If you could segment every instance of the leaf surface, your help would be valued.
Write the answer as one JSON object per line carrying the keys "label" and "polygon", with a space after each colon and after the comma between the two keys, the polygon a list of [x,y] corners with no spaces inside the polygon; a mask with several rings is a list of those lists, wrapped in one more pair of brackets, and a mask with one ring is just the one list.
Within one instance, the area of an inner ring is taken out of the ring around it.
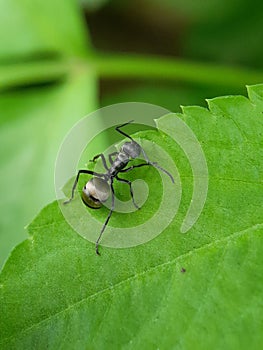
{"label": "leaf surface", "polygon": [[[218,97],[208,102],[209,109],[198,107],[184,107],[181,115],[170,114],[158,120],[156,125],[163,130],[173,130],[175,118],[182,118],[193,131],[202,145],[207,161],[209,173],[209,188],[207,200],[201,216],[192,229],[185,234],[180,233],[180,226],[187,210],[191,196],[193,179],[191,169],[183,152],[172,139],[157,131],[142,132],[141,136],[157,143],[173,157],[179,170],[182,182],[183,193],[179,212],[167,229],[155,239],[146,244],[127,249],[113,249],[101,247],[101,257],[95,256],[94,245],[80,237],[67,223],[61,213],[57,201],[43,209],[29,227],[29,238],[14,249],[1,274],[0,288],[1,340],[2,347],[24,349],[33,348],[94,349],[115,348],[134,349],[183,349],[193,348],[198,349],[258,349],[263,344],[262,333],[262,262],[262,235],[263,227],[261,202],[263,193],[262,172],[263,141],[262,137],[263,85],[249,87],[249,99],[241,96]],[[158,199],[155,189],[156,173],[141,168],[136,175],[148,182],[157,203]],[[135,219],[130,216],[128,223],[132,226],[146,210],[155,210],[150,199]],[[113,224],[118,224],[122,214],[114,213]]]}

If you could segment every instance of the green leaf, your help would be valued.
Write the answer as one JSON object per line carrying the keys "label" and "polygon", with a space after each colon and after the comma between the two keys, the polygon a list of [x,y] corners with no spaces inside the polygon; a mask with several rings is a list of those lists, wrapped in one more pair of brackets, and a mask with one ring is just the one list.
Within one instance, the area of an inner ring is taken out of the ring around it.
{"label": "green leaf", "polygon": [[[74,123],[87,114],[96,107],[97,98],[96,93],[96,74],[89,68],[78,65],[77,60],[83,56],[87,56],[90,50],[86,32],[81,14],[75,1],[71,0],[67,1],[42,1],[13,0],[9,1],[0,1],[0,40],[1,44],[0,61],[0,108],[1,112],[0,121],[0,146],[1,175],[0,190],[2,199],[0,205],[1,214],[0,223],[0,267],[11,249],[26,237],[24,228],[42,207],[54,199],[53,173],[54,165],[59,147],[66,133]],[[74,60],[74,65],[70,64]]]}
{"label": "green leaf", "polygon": [[0,40],[1,44],[0,59],[8,59],[12,58],[15,61],[22,57],[30,56],[45,55],[82,56],[86,54],[87,50],[87,45],[86,32],[83,19],[81,19],[81,14],[76,1],[72,0],[65,1],[61,0],[52,1],[52,0],[43,1],[39,0],[34,1],[22,0],[14,0],[6,1],[2,0],[0,3]]}
{"label": "green leaf", "polygon": [[47,88],[31,89],[24,92],[14,92],[2,95],[0,99],[0,108],[4,115],[0,123],[0,132],[1,146],[0,153],[2,177],[0,184],[1,197],[6,199],[0,202],[1,217],[0,222],[1,227],[0,264],[3,262],[11,248],[26,237],[24,228],[42,207],[54,199],[55,195],[53,182],[54,172],[53,171],[57,153],[64,136],[75,122],[91,110],[96,92],[91,80],[92,76],[75,76],[70,83]]}
{"label": "green leaf", "polygon": [[[184,107],[181,115],[170,114],[157,120],[157,126],[169,134],[174,132],[177,118],[183,119],[193,131],[201,144],[207,160],[209,175],[209,189],[206,203],[198,222],[185,234],[180,233],[180,227],[191,200],[193,178],[191,168],[184,153],[172,139],[157,131],[142,132],[140,137],[152,140],[172,156],[180,173],[183,191],[182,199],[178,214],[164,232],[149,243],[128,249],[113,249],[101,247],[101,257],[96,256],[93,244],[80,237],[67,223],[62,215],[57,202],[52,203],[42,211],[29,227],[29,238],[14,249],[1,274],[0,282],[1,346],[6,349],[28,349],[32,348],[95,349],[154,349],[259,349],[263,346],[262,325],[262,294],[263,290],[262,271],[262,233],[263,229],[262,212],[263,185],[262,181],[263,125],[263,85],[249,87],[249,99],[241,96],[228,96],[208,100],[209,110],[201,107]],[[156,191],[156,172],[140,168],[135,176],[146,179],[158,204],[158,186]],[[139,215],[155,209],[151,200],[143,206]],[[115,225],[123,214],[114,213],[113,220]],[[130,216],[128,224],[132,226],[137,221]],[[86,227],[92,232],[91,220]],[[165,159],[160,161],[165,168]]]}

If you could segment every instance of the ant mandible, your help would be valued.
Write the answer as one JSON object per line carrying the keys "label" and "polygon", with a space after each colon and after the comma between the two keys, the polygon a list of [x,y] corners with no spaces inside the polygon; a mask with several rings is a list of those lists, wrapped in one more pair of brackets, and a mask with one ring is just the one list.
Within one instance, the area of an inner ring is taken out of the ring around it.
{"label": "ant mandible", "polygon": [[[89,174],[93,176],[82,189],[82,199],[85,205],[93,209],[97,209],[102,207],[103,203],[108,199],[111,192],[111,208],[106,220],[101,230],[98,238],[96,242],[96,253],[100,255],[98,248],[99,246],[99,242],[114,210],[114,204],[115,194],[113,184],[114,178],[120,182],[129,184],[130,190],[130,194],[134,205],[136,209],[140,209],[134,200],[134,196],[131,181],[119,177],[118,173],[125,173],[137,168],[145,166],[152,166],[162,171],[169,176],[172,182],[174,183],[174,178],[168,171],[159,166],[157,162],[151,162],[147,156],[143,148],[130,136],[121,130],[120,129],[134,121],[132,120],[116,127],[115,130],[132,141],[128,142],[125,142],[122,146],[119,152],[114,152],[109,155],[110,168],[108,166],[105,157],[102,153],[95,156],[92,160],[94,162],[100,157],[101,157],[103,165],[106,170],[106,173],[99,173],[89,170],[84,169],[78,171],[77,175],[74,182],[70,199],[64,202],[64,205],[72,201],[74,197],[74,193],[79,179],[80,174]],[[125,168],[130,161],[139,157],[141,152],[146,162],[146,163],[135,165]]]}

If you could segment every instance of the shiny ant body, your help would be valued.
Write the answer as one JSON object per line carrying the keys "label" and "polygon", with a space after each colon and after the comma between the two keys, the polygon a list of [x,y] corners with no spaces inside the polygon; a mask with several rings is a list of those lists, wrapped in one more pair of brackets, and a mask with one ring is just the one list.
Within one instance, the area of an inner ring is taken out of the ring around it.
{"label": "shiny ant body", "polygon": [[[103,165],[106,170],[106,173],[99,173],[89,170],[79,170],[78,172],[72,188],[71,198],[63,203],[66,204],[73,200],[76,187],[81,174],[89,174],[93,176],[82,189],[82,199],[85,205],[94,209],[100,208],[109,197],[111,192],[111,208],[106,220],[105,221],[98,238],[96,242],[96,252],[99,256],[100,254],[98,250],[100,240],[114,210],[114,204],[115,194],[113,184],[114,179],[120,182],[126,183],[129,185],[131,197],[134,205],[137,209],[140,209],[134,200],[134,196],[131,181],[119,177],[119,173],[125,173],[137,168],[145,166],[152,166],[162,171],[168,175],[174,184],[174,177],[167,171],[159,166],[157,162],[151,162],[143,149],[133,138],[120,129],[134,121],[129,121],[115,128],[115,130],[130,140],[130,141],[124,143],[119,152],[114,152],[109,155],[110,168],[108,166],[105,157],[102,153],[95,156],[92,161],[95,162],[96,159],[101,158]],[[138,158],[141,152],[146,162],[146,163],[131,166],[127,168],[126,167],[131,160]],[[112,159],[115,155],[115,160]]]}

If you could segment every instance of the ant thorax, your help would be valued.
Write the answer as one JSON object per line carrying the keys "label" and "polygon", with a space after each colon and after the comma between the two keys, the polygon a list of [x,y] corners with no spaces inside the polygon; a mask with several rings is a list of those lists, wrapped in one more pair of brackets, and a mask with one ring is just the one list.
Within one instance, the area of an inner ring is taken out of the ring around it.
{"label": "ant thorax", "polygon": [[130,142],[125,142],[122,147],[121,150],[123,152],[131,158],[135,159],[136,158],[140,155],[141,151],[141,146],[137,143],[134,141]]}

